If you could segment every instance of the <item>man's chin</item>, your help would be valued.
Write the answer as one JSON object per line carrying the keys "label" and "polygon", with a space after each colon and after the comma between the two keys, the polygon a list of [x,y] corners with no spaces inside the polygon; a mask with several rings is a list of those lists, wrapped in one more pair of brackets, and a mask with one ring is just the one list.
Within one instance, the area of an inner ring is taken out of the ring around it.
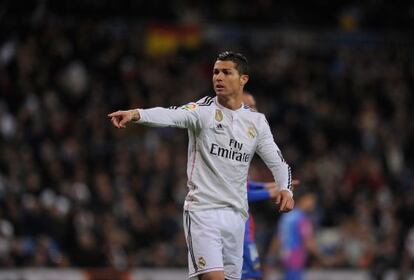
{"label": "man's chin", "polygon": [[225,97],[228,96],[228,93],[224,91],[218,91],[216,90],[215,92],[217,96],[221,97]]}

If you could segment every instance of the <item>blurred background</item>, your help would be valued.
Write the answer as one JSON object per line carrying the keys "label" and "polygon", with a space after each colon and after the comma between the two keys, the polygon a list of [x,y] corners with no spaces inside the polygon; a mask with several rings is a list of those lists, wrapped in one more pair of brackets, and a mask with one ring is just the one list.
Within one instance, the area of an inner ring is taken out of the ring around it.
{"label": "blurred background", "polygon": [[[414,55],[414,4],[410,1],[292,1],[282,3],[268,0],[246,1],[225,0],[219,1],[114,1],[108,0],[14,1],[2,0],[0,8],[0,279],[35,279],[34,274],[19,274],[25,268],[62,272],[56,279],[78,279],[76,272],[88,270],[90,279],[108,279],[95,268],[112,269],[111,279],[173,279],[173,270],[186,275],[187,253],[182,227],[182,209],[186,188],[187,131],[175,129],[150,129],[140,126],[132,126],[122,131],[112,128],[106,114],[114,110],[141,107],[181,105],[207,95],[214,96],[211,84],[212,66],[218,53],[228,49],[241,52],[249,59],[251,76],[247,88],[257,99],[259,110],[267,115],[278,144],[292,168],[294,178],[317,190],[317,205],[311,216],[318,248],[323,255],[336,259],[331,265],[324,265],[310,255],[306,264],[310,272],[320,273],[317,279],[409,279],[414,257]],[[281,268],[279,259],[268,248],[276,235],[279,218],[275,205],[271,201],[250,205],[256,221],[256,238],[261,258],[270,279],[279,279]],[[255,157],[251,169],[251,178],[260,181],[272,180],[270,174],[261,161]],[[148,272],[148,276],[124,274],[137,269]],[[169,276],[154,276],[149,274],[166,269]]]}

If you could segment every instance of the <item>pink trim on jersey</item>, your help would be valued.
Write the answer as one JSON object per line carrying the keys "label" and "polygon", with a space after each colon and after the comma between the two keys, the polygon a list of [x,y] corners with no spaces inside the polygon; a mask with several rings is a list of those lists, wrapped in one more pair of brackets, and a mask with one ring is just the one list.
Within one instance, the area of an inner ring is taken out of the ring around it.
{"label": "pink trim on jersey", "polygon": [[189,179],[191,182],[193,173],[195,167],[196,155],[196,141],[197,143],[195,136],[194,139],[194,148],[193,152],[194,154],[192,162],[192,168],[190,173],[190,177]]}

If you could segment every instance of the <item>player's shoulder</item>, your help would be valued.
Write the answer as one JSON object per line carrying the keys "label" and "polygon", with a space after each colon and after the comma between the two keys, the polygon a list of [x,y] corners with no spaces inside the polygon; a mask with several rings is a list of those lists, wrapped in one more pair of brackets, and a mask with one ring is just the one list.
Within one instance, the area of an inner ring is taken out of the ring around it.
{"label": "player's shoulder", "polygon": [[204,96],[204,97],[195,102],[198,106],[203,107],[211,107],[214,103],[214,97],[210,96]]}
{"label": "player's shoulder", "polygon": [[243,104],[243,109],[246,111],[254,113],[260,113],[256,111],[256,110],[245,104]]}
{"label": "player's shoulder", "polygon": [[207,114],[215,108],[216,108],[216,105],[214,101],[214,97],[210,96],[204,96],[204,97],[195,102],[194,101],[194,106],[198,107],[197,108],[197,111],[202,114]]}
{"label": "player's shoulder", "polygon": [[200,108],[211,106],[211,104],[213,104],[214,99],[210,96],[206,96],[202,98],[195,102],[190,102],[180,106],[170,106],[169,109],[180,109],[192,112],[195,112],[200,110]]}
{"label": "player's shoulder", "polygon": [[265,114],[264,114],[253,109],[247,106],[246,108],[243,108],[243,118],[247,120],[248,122],[252,122],[253,123],[255,128],[260,132],[267,127],[270,126]]}
{"label": "player's shoulder", "polygon": [[249,106],[244,104],[243,107],[243,114],[245,114],[249,116],[250,118],[254,118],[259,120],[261,119],[265,119],[265,115],[264,114],[257,111]]}

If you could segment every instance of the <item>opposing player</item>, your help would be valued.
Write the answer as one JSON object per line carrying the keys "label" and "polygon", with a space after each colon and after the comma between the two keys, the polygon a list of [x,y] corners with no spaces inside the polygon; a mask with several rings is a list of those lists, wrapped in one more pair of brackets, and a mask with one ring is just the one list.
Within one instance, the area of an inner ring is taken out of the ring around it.
{"label": "opposing player", "polygon": [[277,195],[280,211],[290,211],[294,204],[291,190],[291,172],[274,140],[264,115],[251,110],[243,105],[243,89],[249,78],[247,59],[239,53],[225,52],[219,54],[214,64],[212,81],[216,97],[205,97],[196,102],[192,102],[180,107],[167,108],[136,109],[114,112],[108,115],[116,128],[124,128],[130,121],[150,126],[187,128],[189,137],[187,172],[188,179],[187,186],[189,190],[184,203],[184,228],[189,254],[189,278],[206,280],[241,279],[244,227],[248,214],[248,209],[246,185],[248,169],[254,153],[259,155],[272,172],[280,191]]}
{"label": "opposing player", "polygon": [[[244,247],[243,255],[243,259],[242,280],[258,280],[263,278],[263,273],[257,248],[255,240],[254,228],[255,228],[253,216],[250,214],[245,226]],[[247,184],[248,200],[249,203],[260,201],[276,199],[279,191],[275,183],[273,182],[257,182],[249,180]],[[292,180],[292,190],[296,189],[297,186],[299,186],[300,182],[299,180]]]}
{"label": "opposing player", "polygon": [[274,256],[279,255],[280,257],[284,272],[284,280],[304,280],[304,271],[306,264],[308,254],[312,254],[313,256],[327,264],[319,251],[314,237],[312,223],[308,215],[310,213],[314,210],[316,202],[316,196],[312,189],[308,187],[301,187],[294,193],[297,198],[297,204],[295,209],[289,213],[282,216],[269,250],[269,259],[274,258]]}
{"label": "opposing player", "polygon": [[[243,249],[243,255],[242,280],[248,280],[261,279],[263,275],[261,268],[261,265],[255,240],[254,219],[250,213],[247,222],[246,220]],[[247,185],[247,194],[249,203],[276,198],[278,191],[275,183],[273,182],[264,183],[248,180]],[[255,98],[249,93],[245,91],[243,94],[243,103],[248,106],[253,110],[257,111],[257,108]]]}
{"label": "opposing player", "polygon": [[[255,240],[254,227],[254,220],[251,214],[250,214],[245,226],[245,232],[243,249],[243,259],[242,280],[257,280],[262,279],[263,275],[259,256]],[[248,202],[250,203],[272,199],[276,199],[279,190],[274,182],[256,182],[248,179],[247,186],[247,190]],[[243,100],[244,104],[257,111],[256,101],[253,95],[245,91],[243,95]],[[292,188],[300,184],[298,180],[292,180]]]}
{"label": "opposing player", "polygon": [[[245,280],[249,280],[262,279],[263,275],[261,265],[257,248],[255,240],[254,229],[254,222],[253,218],[250,214],[245,226],[244,242],[243,247],[243,258],[242,277],[241,279]],[[249,180],[247,183],[248,201],[249,203],[259,201],[271,199],[271,198],[276,199],[278,192],[279,192],[277,188],[275,183],[271,182],[265,183],[256,182]]]}

